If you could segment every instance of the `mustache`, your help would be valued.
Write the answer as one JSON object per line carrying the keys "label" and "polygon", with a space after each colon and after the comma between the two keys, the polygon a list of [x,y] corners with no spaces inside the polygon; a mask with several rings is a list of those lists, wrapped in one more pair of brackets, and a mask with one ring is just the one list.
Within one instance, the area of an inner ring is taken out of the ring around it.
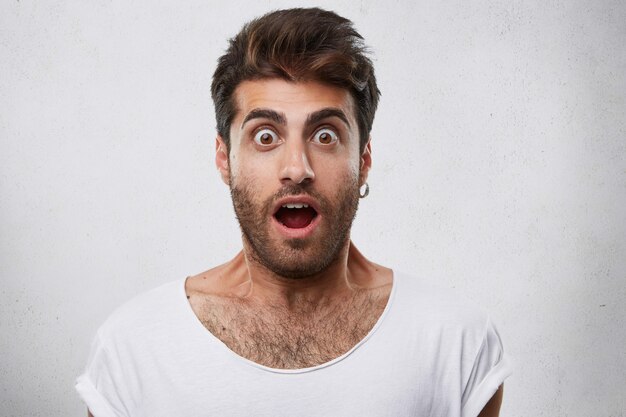
{"label": "mustache", "polygon": [[327,213],[331,206],[329,199],[315,190],[311,184],[298,184],[290,183],[285,185],[272,196],[267,199],[264,206],[268,213],[270,215],[277,200],[286,197],[292,197],[305,195],[314,199],[317,203],[319,210],[323,213]]}
{"label": "mustache", "polygon": [[308,195],[314,198],[319,199],[321,196],[314,190],[308,185],[294,184],[287,184],[277,192],[276,192],[272,198],[273,200],[277,200],[284,197],[291,196],[304,195]]}

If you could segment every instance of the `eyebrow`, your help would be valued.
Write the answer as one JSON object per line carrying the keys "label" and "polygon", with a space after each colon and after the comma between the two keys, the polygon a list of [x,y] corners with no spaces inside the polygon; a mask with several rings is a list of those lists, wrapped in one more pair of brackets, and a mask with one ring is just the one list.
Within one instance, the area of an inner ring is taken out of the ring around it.
{"label": "eyebrow", "polygon": [[338,108],[328,107],[312,113],[307,117],[306,124],[308,126],[312,125],[317,124],[321,121],[328,118],[335,117],[343,121],[350,129],[350,124],[346,115],[343,110]]}
{"label": "eyebrow", "polygon": [[[351,127],[349,121],[344,111],[338,108],[330,107],[328,108],[324,108],[308,115],[306,122],[305,121],[306,126],[309,126],[317,124],[323,120],[328,118],[335,117],[341,120],[349,127]],[[242,129],[248,121],[255,119],[268,119],[278,124],[283,126],[287,124],[285,115],[270,109],[258,108],[249,112],[245,117],[240,128]]]}
{"label": "eyebrow", "polygon": [[242,123],[241,130],[247,122],[254,119],[267,119],[271,120],[276,123],[282,125],[286,125],[286,118],[283,113],[279,113],[273,110],[269,109],[258,108],[253,110],[247,114]]}

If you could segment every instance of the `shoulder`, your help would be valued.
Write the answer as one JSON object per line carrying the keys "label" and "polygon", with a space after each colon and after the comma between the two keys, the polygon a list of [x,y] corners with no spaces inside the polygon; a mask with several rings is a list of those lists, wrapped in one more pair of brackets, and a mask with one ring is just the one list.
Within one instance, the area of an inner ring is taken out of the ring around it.
{"label": "shoulder", "polygon": [[93,340],[85,371],[77,380],[76,388],[87,404],[89,409],[98,415],[118,415],[114,410],[124,410],[143,394],[141,383],[146,380],[141,377],[154,371],[165,359],[173,357],[181,339],[180,334],[171,331],[178,328],[185,311],[184,281],[181,279],[161,286],[136,296],[116,309],[99,328]]}
{"label": "shoulder", "polygon": [[394,274],[395,283],[394,306],[398,314],[421,328],[443,333],[458,335],[465,337],[470,336],[477,341],[483,338],[490,321],[488,313],[476,303],[460,295],[451,289],[437,286],[416,276],[400,272]]}
{"label": "shoulder", "polygon": [[175,311],[180,310],[181,303],[184,302],[184,280],[180,279],[163,284],[136,296],[115,309],[98,329],[98,336],[103,340],[128,339],[136,336],[163,324],[172,318]]}
{"label": "shoulder", "polygon": [[[511,372],[511,368],[506,358],[500,336],[490,316],[482,307],[449,289],[437,287],[417,277],[407,274],[397,274],[397,286],[393,308],[394,312],[394,327],[405,339],[409,337],[411,347],[418,346],[421,357],[445,358],[446,366],[456,366],[460,380],[465,388],[463,395],[466,402],[479,385],[483,388],[477,391],[485,391],[484,395],[480,394],[474,402],[477,409],[475,416]],[[488,380],[488,384],[481,383]]]}

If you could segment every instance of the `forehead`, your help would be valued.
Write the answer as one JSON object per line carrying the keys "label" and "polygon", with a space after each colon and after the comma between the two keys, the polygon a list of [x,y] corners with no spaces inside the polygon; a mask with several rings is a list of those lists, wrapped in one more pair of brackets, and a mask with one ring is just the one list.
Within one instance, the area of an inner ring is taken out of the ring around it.
{"label": "forehead", "polygon": [[350,93],[345,89],[314,81],[298,82],[292,82],[280,79],[245,80],[236,87],[234,94],[234,100],[236,104],[236,113],[234,121],[241,120],[252,110],[261,108],[273,110],[285,114],[288,122],[295,122],[306,115],[324,108],[332,107],[342,109],[352,122],[355,116],[353,99]]}

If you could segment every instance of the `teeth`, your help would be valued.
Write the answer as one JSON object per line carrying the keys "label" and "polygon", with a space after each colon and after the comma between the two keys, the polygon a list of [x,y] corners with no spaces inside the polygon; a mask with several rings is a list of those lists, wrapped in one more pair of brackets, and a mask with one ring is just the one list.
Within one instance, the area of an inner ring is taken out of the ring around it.
{"label": "teeth", "polygon": [[309,207],[308,204],[294,203],[288,203],[290,204],[286,204],[282,205],[283,208],[294,209],[308,208]]}

